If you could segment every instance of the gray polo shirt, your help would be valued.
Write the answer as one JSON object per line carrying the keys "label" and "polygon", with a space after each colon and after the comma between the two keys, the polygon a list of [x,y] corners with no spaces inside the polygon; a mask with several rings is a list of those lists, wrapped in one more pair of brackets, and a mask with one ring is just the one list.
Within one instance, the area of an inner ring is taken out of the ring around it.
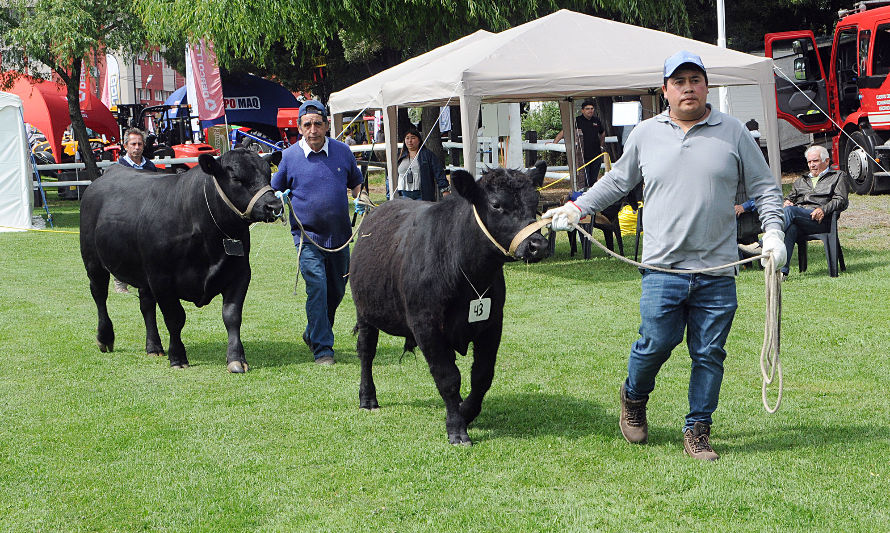
{"label": "gray polo shirt", "polygon": [[[741,121],[712,108],[709,117],[685,132],[670,120],[667,111],[641,123],[631,132],[623,154],[610,171],[576,202],[584,214],[600,211],[615,202],[643,180],[643,263],[673,269],[699,269],[738,261],[734,205],[739,181],[743,181],[748,198],[754,199],[764,229],[782,229],[782,207],[781,192],[758,146]],[[732,276],[738,271],[730,267],[710,274]]]}

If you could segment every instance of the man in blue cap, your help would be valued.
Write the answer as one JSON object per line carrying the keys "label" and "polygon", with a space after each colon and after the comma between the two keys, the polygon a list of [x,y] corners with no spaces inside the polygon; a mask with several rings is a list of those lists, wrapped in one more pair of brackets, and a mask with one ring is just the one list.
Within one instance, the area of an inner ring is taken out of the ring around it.
{"label": "man in blue cap", "polygon": [[[363,182],[363,177],[347,144],[327,137],[328,121],[324,105],[315,100],[308,100],[299,107],[298,124],[301,140],[284,151],[276,174],[272,177],[271,187],[279,191],[290,191],[292,235],[300,253],[298,266],[306,284],[306,305],[307,325],[302,334],[303,341],[312,349],[316,363],[323,365],[334,365],[333,332],[335,313],[344,295],[349,264],[349,250],[346,244],[351,236],[350,205],[346,192],[351,191],[353,199],[358,196]],[[315,244],[303,238],[294,215],[299,219],[307,235]]]}
{"label": "man in blue cap", "polygon": [[[666,111],[637,125],[631,132],[623,154],[612,169],[579,199],[545,213],[555,230],[567,230],[583,216],[599,211],[615,202],[644,180],[643,255],[644,264],[675,270],[693,270],[729,264],[737,260],[734,202],[740,180],[744,184],[748,197],[754,199],[765,234],[763,249],[771,254],[777,269],[785,263],[781,198],[780,189],[754,140],[741,122],[707,105],[708,76],[700,56],[682,50],[664,62],[662,90],[669,106]],[[710,444],[710,430],[723,376],[724,348],[737,305],[735,285],[735,266],[705,273],[666,273],[642,268],[641,322],[639,338],[632,344],[628,365],[628,376],[620,388],[620,430],[627,441],[642,444],[648,440],[646,406],[658,372],[675,347],[683,340],[684,330],[692,364],[688,392],[689,409],[683,428],[685,453],[696,459],[713,461],[719,457]]]}

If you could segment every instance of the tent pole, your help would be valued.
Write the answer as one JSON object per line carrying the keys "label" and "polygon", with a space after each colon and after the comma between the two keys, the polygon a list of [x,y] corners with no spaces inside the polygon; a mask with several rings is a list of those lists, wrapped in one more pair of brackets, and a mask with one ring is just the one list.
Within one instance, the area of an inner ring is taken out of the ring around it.
{"label": "tent pole", "polygon": [[462,95],[459,97],[460,105],[463,155],[464,159],[463,166],[469,173],[478,179],[476,166],[477,148],[477,128],[479,113],[481,106],[481,98]]}

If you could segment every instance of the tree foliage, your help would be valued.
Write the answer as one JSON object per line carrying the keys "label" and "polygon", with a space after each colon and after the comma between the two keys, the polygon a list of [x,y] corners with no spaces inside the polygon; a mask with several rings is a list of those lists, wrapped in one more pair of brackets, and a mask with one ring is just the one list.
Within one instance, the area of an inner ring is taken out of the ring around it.
{"label": "tree foliage", "polygon": [[[171,46],[185,39],[207,38],[213,42],[221,67],[236,71],[248,71],[276,78],[291,89],[307,89],[323,96],[407,59],[480,29],[500,31],[564,8],[682,34],[688,33],[688,21],[682,0],[334,0],[326,2],[294,0],[223,2],[212,0],[140,0],[135,7],[146,22],[151,41]],[[321,78],[318,68],[322,63],[325,67]],[[555,35],[554,40],[566,37]]]}
{"label": "tree foliage", "polygon": [[134,55],[145,46],[144,32],[140,19],[127,10],[125,5],[107,0],[11,0],[0,14],[0,38],[3,46],[1,83],[6,88],[26,72],[34,78],[51,79],[54,74],[65,84],[74,134],[90,179],[95,179],[97,172],[79,104],[79,91],[81,71],[91,65],[96,54],[104,54],[106,49]]}

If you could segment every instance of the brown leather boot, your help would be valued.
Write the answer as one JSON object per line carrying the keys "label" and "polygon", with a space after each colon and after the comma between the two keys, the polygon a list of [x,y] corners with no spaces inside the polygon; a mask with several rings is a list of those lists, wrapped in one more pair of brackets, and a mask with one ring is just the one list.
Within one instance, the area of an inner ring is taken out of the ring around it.
{"label": "brown leather boot", "polygon": [[719,455],[711,448],[709,441],[710,429],[710,425],[702,422],[695,422],[693,429],[687,429],[684,434],[684,452],[691,457],[698,460],[715,461],[719,459]]}
{"label": "brown leather boot", "polygon": [[620,429],[625,439],[631,443],[643,444],[647,442],[648,436],[648,427],[646,415],[646,406],[648,399],[640,400],[631,400],[627,398],[624,384],[621,385],[620,392],[620,398],[621,412],[619,422]]}

